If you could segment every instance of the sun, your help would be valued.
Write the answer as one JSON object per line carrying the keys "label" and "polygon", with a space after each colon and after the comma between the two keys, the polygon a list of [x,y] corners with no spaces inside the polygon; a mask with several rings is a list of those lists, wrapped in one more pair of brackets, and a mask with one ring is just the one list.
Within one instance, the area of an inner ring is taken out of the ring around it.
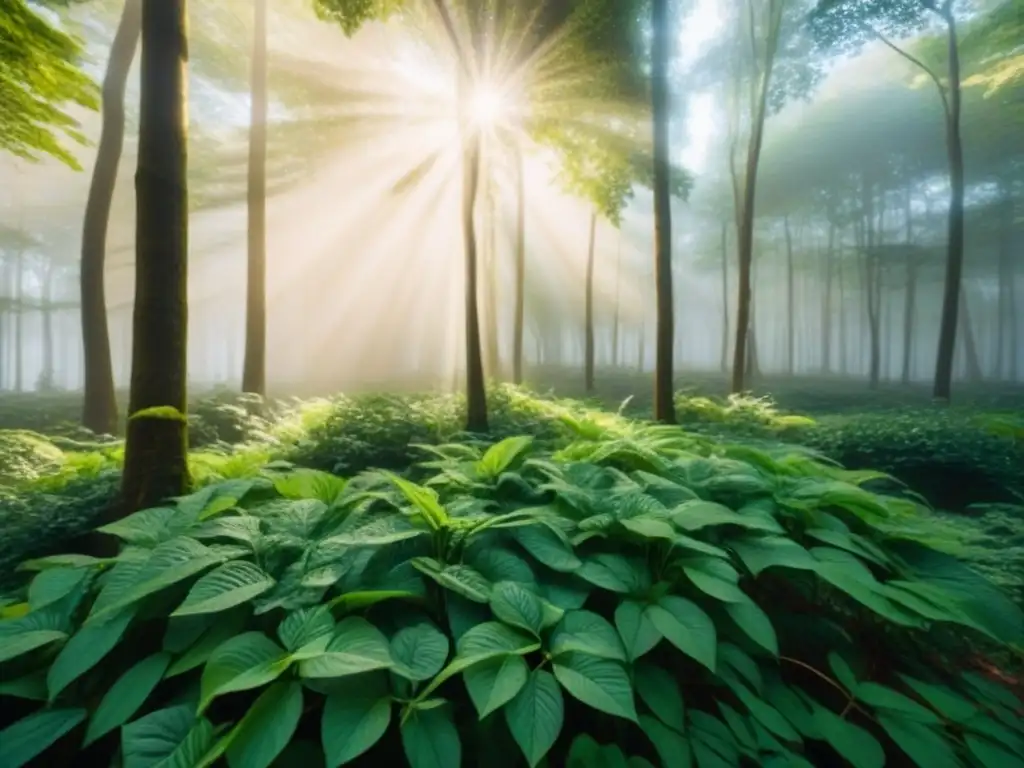
{"label": "sun", "polygon": [[481,83],[476,86],[472,94],[469,104],[470,116],[474,123],[482,127],[491,127],[506,117],[508,113],[508,102],[500,90],[492,85],[485,83]]}

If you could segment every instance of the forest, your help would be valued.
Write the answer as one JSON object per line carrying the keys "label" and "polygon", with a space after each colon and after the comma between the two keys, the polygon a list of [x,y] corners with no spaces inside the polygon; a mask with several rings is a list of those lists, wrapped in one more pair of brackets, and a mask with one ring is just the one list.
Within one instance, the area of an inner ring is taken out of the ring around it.
{"label": "forest", "polygon": [[0,0],[0,768],[102,765],[114,768],[333,768],[390,762],[415,768],[1024,768],[1024,0]]}

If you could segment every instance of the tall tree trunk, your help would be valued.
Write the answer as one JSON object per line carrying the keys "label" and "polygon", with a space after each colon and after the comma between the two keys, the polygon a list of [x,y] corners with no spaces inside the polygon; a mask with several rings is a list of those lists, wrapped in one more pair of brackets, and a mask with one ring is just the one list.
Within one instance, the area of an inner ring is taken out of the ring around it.
{"label": "tall tree trunk", "polygon": [[822,372],[828,374],[831,370],[832,332],[833,318],[832,295],[834,261],[835,234],[836,226],[830,219],[828,233],[828,239],[825,254],[825,264],[824,287],[822,306],[821,337],[821,352]]}
{"label": "tall tree trunk", "polygon": [[948,81],[946,105],[946,134],[950,181],[950,200],[948,216],[947,254],[941,319],[933,394],[936,400],[949,402],[952,392],[953,365],[956,341],[964,255],[964,204],[965,186],[961,126],[961,76],[956,25],[949,2],[945,2],[942,13],[947,24]]}
{"label": "tall tree trunk", "polygon": [[588,250],[586,266],[585,289],[585,350],[584,354],[585,380],[585,389],[587,393],[592,393],[594,389],[595,349],[594,310],[594,275],[597,214],[596,210],[591,213]]}
{"label": "tall tree trunk", "polygon": [[966,290],[962,289],[963,294],[960,298],[960,310],[959,314],[961,326],[959,335],[962,339],[965,356],[967,382],[974,384],[983,381],[984,376],[973,327]]}
{"label": "tall tree trunk", "polygon": [[463,159],[464,173],[462,200],[462,224],[465,254],[465,309],[467,417],[466,428],[468,432],[483,433],[488,432],[488,418],[481,338],[478,293],[478,258],[474,214],[480,174],[480,134],[473,128],[466,138],[466,147]]}
{"label": "tall tree trunk", "polygon": [[846,270],[842,256],[837,266],[837,277],[839,293],[839,314],[838,343],[839,371],[840,375],[845,377],[848,373],[848,337],[847,328],[848,324],[846,294]]}
{"label": "tall tree trunk", "polygon": [[486,238],[483,278],[485,286],[484,314],[487,334],[485,376],[495,382],[501,379],[498,312],[498,294],[497,287],[499,264],[497,245],[497,229],[495,187],[493,180],[488,179],[484,200],[486,205],[483,218]]}
{"label": "tall tree trunk", "polygon": [[674,403],[673,380],[674,322],[671,230],[669,130],[670,112],[668,76],[672,31],[668,16],[668,0],[652,0],[652,114],[654,141],[653,179],[656,303],[657,307],[656,360],[654,391],[654,416],[657,421],[670,424],[676,421]]}
{"label": "tall tree trunk", "polygon": [[41,308],[42,316],[42,363],[39,384],[41,390],[47,391],[54,389],[54,337],[53,320],[54,310],[53,283],[54,279],[53,275],[54,269],[52,263],[46,266],[44,274],[42,304]]}
{"label": "tall tree trunk", "polygon": [[646,354],[646,321],[641,321],[638,338],[637,372],[641,373],[645,370]]}
{"label": "tall tree trunk", "polygon": [[126,0],[113,41],[102,88],[102,125],[97,154],[86,205],[83,226],[80,279],[84,374],[83,426],[97,433],[114,434],[119,429],[105,293],[105,261],[110,213],[125,133],[125,96],[127,80],[138,46],[141,28],[142,0]]}
{"label": "tall tree trunk", "polygon": [[25,292],[25,262],[24,253],[20,251],[15,255],[14,270],[14,306],[15,310],[14,323],[14,346],[15,360],[14,364],[15,378],[14,389],[18,392],[23,392],[25,388],[24,372],[24,352],[25,348],[24,333],[26,305]]}
{"label": "tall tree trunk", "polygon": [[122,489],[125,513],[154,506],[166,498],[184,493],[189,485],[187,461],[187,240],[188,236],[186,71],[187,63],[187,31],[186,0],[143,0],[142,17],[141,93],[138,160],[136,179],[136,268],[132,375]]}
{"label": "tall tree trunk", "polygon": [[247,204],[248,210],[247,244],[248,248],[245,341],[242,381],[242,392],[266,396],[266,341],[267,331],[266,272],[266,175],[268,90],[267,79],[267,0],[254,0],[254,20],[251,62],[251,107],[249,141]]}
{"label": "tall tree trunk", "polygon": [[620,315],[621,281],[622,241],[622,234],[620,228],[616,261],[615,289],[612,334],[612,350],[611,363],[613,368],[617,369],[619,364],[620,342]]}
{"label": "tall tree trunk", "polygon": [[515,148],[516,178],[515,285],[515,303],[513,353],[513,380],[516,385],[521,384],[523,379],[523,359],[525,292],[525,189],[524,166],[521,147],[517,144]]}
{"label": "tall tree trunk", "polygon": [[995,366],[997,379],[1002,380],[1006,379],[1006,353],[1007,331],[1010,305],[1014,287],[1013,252],[1012,244],[1013,232],[1013,203],[1009,190],[1004,188],[1001,192],[1005,196],[1001,202],[998,263],[998,291],[996,329],[996,353]]}
{"label": "tall tree trunk", "polygon": [[902,385],[909,385],[912,375],[912,369],[914,329],[914,320],[916,312],[917,272],[917,255],[914,249],[913,234],[912,200],[911,189],[908,181],[906,190],[905,205],[905,220],[907,253],[905,259],[905,281],[901,381]]}
{"label": "tall tree trunk", "polygon": [[795,372],[795,306],[794,283],[794,262],[792,236],[788,215],[784,219],[784,225],[786,252],[786,274],[787,326],[786,349],[786,371],[788,376],[792,377]]}
{"label": "tall tree trunk", "polygon": [[722,331],[720,355],[720,370],[725,374],[728,370],[728,356],[730,333],[730,321],[728,267],[728,223],[723,220],[721,231],[721,278],[722,300]]}

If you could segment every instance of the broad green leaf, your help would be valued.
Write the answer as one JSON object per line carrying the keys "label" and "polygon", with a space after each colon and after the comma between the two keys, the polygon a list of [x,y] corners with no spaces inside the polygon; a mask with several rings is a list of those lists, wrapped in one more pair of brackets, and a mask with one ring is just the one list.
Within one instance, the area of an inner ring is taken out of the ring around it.
{"label": "broad green leaf", "polygon": [[675,647],[713,672],[715,671],[717,643],[716,627],[710,617],[696,604],[677,596],[662,597],[655,605],[649,606],[645,612],[656,629]]}
{"label": "broad green leaf", "polygon": [[18,565],[17,571],[42,571],[54,568],[96,568],[114,563],[117,558],[98,558],[88,555],[73,553],[66,553],[27,560]]}
{"label": "broad green leaf", "polygon": [[512,534],[518,543],[539,562],[555,571],[564,572],[574,572],[582,566],[582,562],[574,553],[568,541],[548,526],[543,524],[535,524],[514,529]]}
{"label": "broad green leaf", "polygon": [[744,514],[737,513],[725,506],[714,502],[699,500],[691,500],[683,503],[672,510],[672,520],[675,525],[687,532],[697,531],[710,526],[733,525],[747,529],[775,533],[782,533],[782,528],[775,519],[767,515],[754,513]]}
{"label": "broad green leaf", "polygon": [[456,565],[440,566],[437,561],[430,558],[416,557],[410,561],[413,566],[446,589],[474,602],[481,603],[489,603],[492,586],[489,581],[473,568],[463,565]]}
{"label": "broad green leaf", "polygon": [[506,653],[522,655],[530,652],[537,647],[536,640],[519,631],[498,622],[485,622],[470,629],[459,640],[457,646],[457,658],[477,657],[481,658]]}
{"label": "broad green leaf", "polygon": [[214,730],[208,719],[196,717],[194,707],[189,703],[155,711],[122,727],[122,741],[123,768],[192,768],[201,764],[214,745]]}
{"label": "broad green leaf", "polygon": [[192,587],[184,601],[171,615],[178,616],[220,612],[249,601],[273,587],[276,581],[255,564],[245,561],[232,561],[223,564],[201,577]]}
{"label": "broad green leaf", "polygon": [[333,684],[325,703],[321,721],[321,739],[328,768],[332,768],[352,761],[374,746],[386,732],[391,718],[391,700],[385,679],[381,675],[372,673],[343,679]]}
{"label": "broad green leaf", "polygon": [[518,436],[507,438],[491,446],[476,464],[478,472],[488,478],[496,478],[508,469],[529,447],[533,440],[532,436]]}
{"label": "broad green leaf", "polygon": [[20,768],[42,753],[86,718],[88,712],[84,709],[48,709],[40,710],[15,722],[0,732],[0,759],[4,768]]}
{"label": "broad green leaf", "polygon": [[430,488],[424,487],[402,478],[392,473],[383,473],[401,492],[408,502],[412,504],[423,516],[432,529],[439,529],[448,523],[449,515],[439,501],[437,492]]}
{"label": "broad green leaf", "polygon": [[842,656],[835,652],[829,652],[827,659],[833,673],[839,682],[846,690],[849,694],[854,695],[859,685],[857,678],[852,669]]}
{"label": "broad green leaf", "polygon": [[685,728],[684,718],[685,714],[684,700],[678,681],[668,672],[655,664],[642,660],[634,666],[634,685],[637,693],[646,706],[666,725],[680,732]]}
{"label": "broad green leaf", "polygon": [[460,768],[462,761],[462,749],[459,735],[452,718],[450,706],[413,710],[401,724],[401,738],[405,754],[411,768]]}
{"label": "broad green leaf", "polygon": [[980,763],[983,768],[1008,768],[1023,765],[1020,754],[1015,755],[1005,749],[1000,745],[986,739],[980,738],[971,734],[966,734],[964,740],[972,756]]}
{"label": "broad green leaf", "polygon": [[322,641],[325,649],[328,641],[335,631],[335,621],[328,608],[324,604],[311,607],[301,608],[290,613],[283,619],[277,630],[278,637],[286,649],[293,654],[315,642]]}
{"label": "broad green leaf", "polygon": [[638,602],[630,600],[625,600],[616,607],[614,618],[616,627],[630,661],[635,661],[653,649],[662,640],[662,635],[651,620],[644,605]]}
{"label": "broad green leaf", "polygon": [[816,725],[825,741],[831,745],[835,751],[855,768],[883,768],[886,762],[884,750],[877,740],[868,732],[859,726],[837,715],[824,707],[817,706],[813,711],[813,717]]}
{"label": "broad green leaf", "polygon": [[529,675],[529,667],[521,656],[505,656],[484,661],[465,670],[463,677],[467,690],[481,720],[489,714],[503,706],[516,696],[526,683]]}
{"label": "broad green leaf", "polygon": [[534,768],[549,752],[562,730],[564,719],[564,704],[560,688],[554,676],[545,670],[533,670],[524,686],[503,710],[509,730],[522,752],[530,768]]}
{"label": "broad green leaf", "polygon": [[393,663],[387,638],[371,624],[364,619],[357,617],[349,617],[338,623],[333,637],[322,654],[300,661],[299,672],[302,677],[313,678],[340,677],[392,667]]}
{"label": "broad green leaf", "polygon": [[156,653],[138,662],[124,673],[104,695],[90,721],[85,738],[84,744],[88,745],[126,722],[136,713],[159,683],[172,660],[169,653]]}
{"label": "broad green leaf", "polygon": [[770,704],[748,690],[745,686],[738,684],[729,685],[752,716],[773,734],[781,739],[792,742],[800,742],[801,738],[799,734],[782,714]]}
{"label": "broad green leaf", "polygon": [[33,579],[28,588],[28,603],[31,611],[38,611],[61,600],[69,595],[91,575],[90,571],[84,568],[53,568],[39,572]]}
{"label": "broad green leaf", "polygon": [[202,672],[199,711],[203,711],[216,696],[256,688],[273,681],[285,671],[290,663],[290,658],[282,648],[261,632],[254,631],[241,634],[229,639],[214,650]]}
{"label": "broad green leaf", "polygon": [[927,724],[937,725],[941,722],[939,717],[931,710],[900,693],[879,684],[870,682],[859,683],[855,693],[857,699],[866,704],[877,709],[894,714],[901,718]]}
{"label": "broad green leaf", "polygon": [[0,696],[9,696],[33,701],[46,702],[48,698],[46,683],[46,669],[41,669],[13,679],[0,679]]}
{"label": "broad green leaf", "polygon": [[759,665],[753,658],[740,648],[730,643],[720,643],[718,647],[717,662],[725,665],[743,677],[753,690],[760,693],[764,686],[763,679]]}
{"label": "broad green leaf", "polygon": [[729,603],[724,606],[726,612],[735,623],[758,645],[766,650],[774,656],[778,656],[779,650],[777,636],[768,615],[751,599],[745,595],[742,602]]}
{"label": "broad green leaf", "polygon": [[752,726],[752,722],[749,716],[743,715],[720,700],[716,703],[724,721],[740,746],[754,752],[758,751],[756,738]]}
{"label": "broad green leaf", "polygon": [[[243,610],[216,615],[216,619],[200,636],[197,641],[191,644],[182,656],[175,660],[168,669],[165,676],[170,678],[187,672],[206,663],[215,650],[223,643],[242,632],[248,617]],[[208,618],[208,615],[199,615],[192,617],[183,617],[170,621],[184,621]],[[164,648],[174,653],[170,648]]]}
{"label": "broad green leaf", "polygon": [[806,570],[816,570],[819,564],[809,551],[790,539],[777,536],[767,536],[763,537],[751,537],[729,541],[730,545],[750,572],[756,576],[769,567],[779,567]]}
{"label": "broad green leaf", "polygon": [[654,746],[663,768],[688,768],[692,765],[691,746],[689,740],[681,734],[679,730],[674,730],[652,716],[646,715],[640,715],[639,722],[642,730]]}
{"label": "broad green leaf", "polygon": [[639,516],[618,520],[619,524],[629,532],[646,539],[672,541],[676,535],[676,530],[665,520],[649,516]]}
{"label": "broad green leaf", "polygon": [[620,555],[608,554],[590,556],[576,572],[579,577],[590,583],[609,591],[624,594],[640,592],[649,586],[649,577],[645,564]]}
{"label": "broad green leaf", "polygon": [[47,682],[50,700],[54,699],[70,684],[101,661],[120,641],[135,613],[134,609],[128,609],[102,623],[89,624],[80,628],[63,647],[48,671]]}
{"label": "broad green leaf", "polygon": [[490,598],[491,610],[498,619],[507,624],[527,631],[539,637],[544,624],[544,609],[541,599],[533,592],[520,584],[512,582],[501,582],[494,585]]}
{"label": "broad green leaf", "polygon": [[598,614],[584,610],[567,612],[552,633],[549,647],[552,656],[570,652],[582,652],[590,655],[624,662],[627,661],[626,653],[619,635],[611,624]]}
{"label": "broad green leaf", "polygon": [[284,498],[300,500],[307,499],[316,499],[328,505],[333,504],[340,498],[347,485],[347,480],[337,476],[324,472],[307,468],[298,468],[273,478],[275,490]]}
{"label": "broad green leaf", "polygon": [[449,639],[432,624],[425,620],[400,629],[390,640],[390,655],[394,662],[394,671],[409,680],[417,682],[429,679],[442,669],[447,659],[449,651]]}
{"label": "broad green leaf", "polygon": [[939,731],[923,723],[886,714],[879,714],[877,718],[879,724],[899,747],[906,754],[921,768],[962,768],[962,763],[957,757],[950,744]]}
{"label": "broad green leaf", "polygon": [[155,507],[141,510],[111,523],[102,526],[96,529],[100,532],[115,536],[128,544],[151,549],[173,538],[184,531],[195,522],[196,516],[184,513],[176,507]]}
{"label": "broad green leaf", "polygon": [[632,685],[622,665],[617,662],[581,653],[570,653],[556,657],[553,661],[553,669],[556,679],[573,697],[595,709],[637,722]]}
{"label": "broad green leaf", "polygon": [[946,718],[954,722],[963,724],[969,721],[979,713],[978,707],[946,686],[927,683],[904,675],[899,675],[900,679],[932,707]]}
{"label": "broad green leaf", "polygon": [[252,705],[230,735],[226,755],[229,768],[268,768],[291,740],[298,726],[303,707],[302,685],[296,681],[282,681],[274,684],[263,692]]}
{"label": "broad green leaf", "polygon": [[684,563],[683,571],[693,584],[703,593],[725,603],[742,603],[750,600],[747,596],[737,585],[738,575],[731,565],[724,561],[716,558],[695,558]]}
{"label": "broad green leaf", "polygon": [[64,631],[50,629],[48,630],[31,630],[7,636],[0,637],[0,662],[4,662],[55,642],[66,640],[68,636]]}

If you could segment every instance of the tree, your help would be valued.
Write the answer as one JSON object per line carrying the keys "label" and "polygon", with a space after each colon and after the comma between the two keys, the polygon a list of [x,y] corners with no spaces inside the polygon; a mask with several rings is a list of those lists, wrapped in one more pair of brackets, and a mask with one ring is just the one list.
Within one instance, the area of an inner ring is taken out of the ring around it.
{"label": "tree", "polygon": [[[937,88],[943,107],[950,191],[947,226],[947,248],[942,309],[933,391],[936,400],[948,402],[951,395],[964,259],[964,206],[965,184],[961,119],[962,90],[957,25],[952,0],[821,0],[811,17],[812,27],[819,42],[832,50],[853,51],[872,41],[880,42],[924,72]],[[945,27],[947,66],[945,83],[935,69],[900,45],[898,41],[923,30],[936,18]]]}
{"label": "tree", "polygon": [[126,0],[111,47],[102,89],[102,128],[84,215],[81,252],[80,282],[84,372],[83,425],[94,432],[113,434],[119,429],[108,325],[105,286],[105,271],[108,224],[125,135],[125,94],[128,76],[138,45],[141,28],[141,0]]}
{"label": "tree", "polygon": [[248,212],[247,244],[248,249],[245,337],[245,348],[241,391],[266,396],[266,193],[267,127],[267,0],[255,0],[253,6],[254,21],[251,63],[251,107],[249,145],[247,202]]}
{"label": "tree", "polygon": [[136,176],[136,262],[131,385],[122,489],[124,514],[159,504],[165,498],[185,493],[188,485],[187,448],[187,247],[188,225],[187,182],[187,112],[185,108],[187,53],[186,0],[142,0],[141,35],[141,94],[138,161]]}
{"label": "tree", "polygon": [[66,110],[72,105],[92,111],[99,107],[95,83],[78,68],[85,49],[80,40],[54,27],[24,0],[4,0],[0,23],[0,149],[32,161],[47,154],[80,171],[80,164],[61,142],[61,136],[79,144],[86,143],[76,118]]}

